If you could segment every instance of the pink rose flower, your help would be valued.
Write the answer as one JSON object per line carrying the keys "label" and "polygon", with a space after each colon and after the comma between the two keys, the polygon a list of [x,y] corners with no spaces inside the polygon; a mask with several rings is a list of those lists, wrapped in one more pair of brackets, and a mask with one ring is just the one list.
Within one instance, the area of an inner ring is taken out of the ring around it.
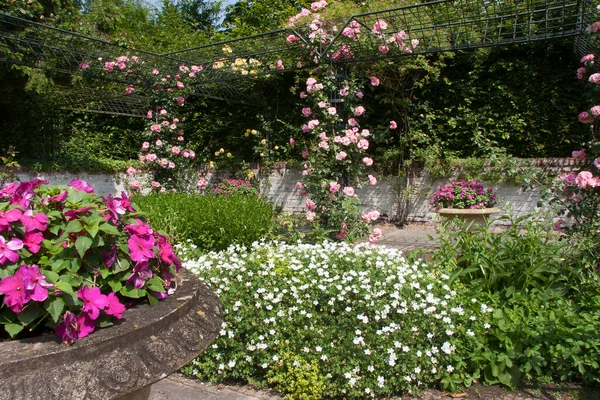
{"label": "pink rose flower", "polygon": [[368,157],[365,157],[362,159],[363,163],[367,166],[369,166],[373,165],[373,159],[372,159]]}
{"label": "pink rose flower", "polygon": [[134,190],[139,190],[141,186],[139,181],[135,180],[131,182],[130,182],[129,186]]}
{"label": "pink rose flower", "polygon": [[583,111],[585,112],[581,112],[578,116],[578,120],[582,123],[586,124],[590,124],[594,122],[594,117],[587,112]]}
{"label": "pink rose flower", "polygon": [[370,175],[368,175],[369,183],[373,186],[377,184],[377,180],[374,176]]}
{"label": "pink rose flower", "polygon": [[392,121],[394,120],[390,121],[389,129],[397,129],[398,125],[397,125],[396,121]]}
{"label": "pink rose flower", "polygon": [[587,65],[589,62],[594,60],[595,59],[595,55],[593,54],[588,54],[583,57],[582,58],[580,62],[585,65]]}
{"label": "pink rose flower", "polygon": [[575,182],[580,189],[583,189],[590,184],[588,182],[594,178],[591,172],[587,171],[581,171],[577,176],[575,180]]}
{"label": "pink rose flower", "polygon": [[370,79],[370,81],[371,85],[375,87],[379,85],[380,84],[380,80],[375,76],[371,76]]}
{"label": "pink rose flower", "polygon": [[329,190],[331,194],[332,194],[338,191],[341,187],[337,182],[330,182],[329,186]]}
{"label": "pink rose flower", "polygon": [[600,73],[595,73],[589,76],[589,82],[596,84],[600,84]]}
{"label": "pink rose flower", "polygon": [[353,112],[355,116],[360,116],[364,114],[366,110],[363,106],[357,106],[354,110]]}
{"label": "pink rose flower", "polygon": [[343,191],[342,191],[345,196],[351,197],[355,196],[355,191],[353,187],[347,186],[349,187],[344,187]]}
{"label": "pink rose flower", "polygon": [[343,160],[347,157],[347,153],[343,151],[339,152],[336,156],[336,159],[339,160]]}
{"label": "pink rose flower", "polygon": [[572,153],[572,157],[576,159],[585,160],[586,154],[585,149],[580,149],[582,150],[574,151]]}
{"label": "pink rose flower", "polygon": [[171,153],[174,155],[178,155],[181,151],[181,149],[179,147],[175,146],[174,145],[171,149]]}

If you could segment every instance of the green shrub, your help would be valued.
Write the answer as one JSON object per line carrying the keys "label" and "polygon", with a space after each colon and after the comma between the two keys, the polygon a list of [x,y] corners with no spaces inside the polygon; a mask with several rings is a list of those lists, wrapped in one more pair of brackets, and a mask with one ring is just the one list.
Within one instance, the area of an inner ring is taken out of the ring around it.
{"label": "green shrub", "polygon": [[202,251],[221,250],[232,244],[248,245],[269,234],[276,214],[274,206],[262,198],[250,196],[205,196],[193,194],[175,193],[157,193],[144,196],[135,196],[134,201],[140,210],[146,213],[153,221],[153,226],[173,237],[174,241],[181,243],[190,241]]}
{"label": "green shrub", "polygon": [[600,283],[586,266],[587,260],[579,256],[582,245],[569,242],[569,238],[554,231],[551,220],[526,216],[514,219],[505,216],[512,224],[505,232],[493,233],[487,227],[472,229],[453,223],[442,225],[440,238],[441,248],[431,258],[436,265],[451,268],[453,279],[462,281],[471,292],[494,308],[493,325],[483,336],[477,336],[481,342],[475,351],[464,356],[471,374],[480,376],[484,384],[502,383],[514,389],[521,380],[545,382],[552,381],[573,381],[587,383],[600,383]]}
{"label": "green shrub", "polygon": [[211,252],[194,260],[184,259],[184,265],[208,283],[221,299],[225,321],[219,336],[210,347],[182,371],[189,375],[217,382],[238,381],[262,384],[272,383],[292,399],[335,398],[357,399],[381,398],[438,384],[451,388],[474,380],[467,370],[463,355],[475,353],[478,343],[477,332],[484,333],[491,317],[491,309],[474,297],[463,297],[459,286],[449,287],[447,274],[429,269],[421,262],[407,263],[398,250],[361,246],[352,247],[343,243],[301,244],[287,245],[280,242],[256,243],[249,249],[235,245],[222,252]]}
{"label": "green shrub", "polygon": [[504,216],[497,220],[509,221],[510,225],[506,230],[499,232],[490,231],[489,226],[475,226],[467,227],[455,220],[440,225],[440,250],[434,254],[433,259],[436,264],[448,266],[453,273],[453,279],[459,279],[476,290],[482,290],[489,293],[499,293],[509,298],[514,292],[533,293],[543,296],[559,297],[565,295],[571,285],[577,286],[576,280],[579,273],[578,268],[565,260],[571,259],[572,245],[553,230],[551,223],[533,216],[515,218]]}

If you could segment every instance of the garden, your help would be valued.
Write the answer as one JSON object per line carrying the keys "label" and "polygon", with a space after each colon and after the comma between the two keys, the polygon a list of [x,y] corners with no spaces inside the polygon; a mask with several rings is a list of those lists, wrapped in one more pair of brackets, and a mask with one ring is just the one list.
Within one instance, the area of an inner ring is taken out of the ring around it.
{"label": "garden", "polygon": [[[134,1],[48,2],[14,0],[0,7],[4,20],[33,21],[20,41],[46,30],[118,50],[102,58],[82,51],[75,63],[32,68],[25,52],[19,62],[3,64],[0,74],[6,95],[6,118],[1,119],[0,260],[0,343],[32,343],[38,338],[59,348],[76,351],[112,330],[126,329],[136,313],[191,298],[202,306],[165,330],[176,339],[163,346],[185,363],[143,361],[139,369],[163,363],[192,380],[273,389],[287,399],[383,399],[437,389],[456,397],[473,385],[495,386],[511,392],[525,385],[584,388],[581,395],[600,396],[600,361],[600,70],[597,60],[600,8],[586,11],[585,54],[573,56],[573,38],[463,50],[430,51],[432,38],[419,36],[398,15],[415,7],[392,2],[238,2],[221,10],[221,2],[166,0],[158,10]],[[389,225],[401,229],[410,223],[411,198],[425,196],[434,217],[436,247],[401,250],[380,244]],[[301,209],[294,210],[267,197],[273,172],[283,167],[296,171],[291,190]],[[91,87],[132,100],[120,113],[108,110],[110,95],[60,109],[50,94],[62,94],[61,101]],[[517,213],[494,189],[500,184],[511,184],[538,195],[536,207]],[[384,181],[392,181],[398,212],[391,216],[364,199]],[[85,172],[115,173],[123,190],[102,193],[79,176]],[[219,305],[188,295],[190,273],[218,298]],[[285,46],[261,53],[251,44],[270,28]],[[421,195],[415,180],[417,172],[444,183]],[[533,164],[532,158],[566,158],[562,168],[550,169]],[[64,186],[43,177],[58,170],[75,174]],[[188,335],[210,313],[215,329]],[[421,22],[442,25],[435,13],[425,13]],[[466,44],[485,40],[473,26]],[[18,29],[2,24],[7,44]],[[16,47],[0,46],[0,53],[10,60]],[[479,7],[466,7],[463,12],[482,17]],[[192,356],[178,354],[181,346],[195,349]],[[156,331],[148,331],[147,342],[156,341]],[[234,90],[232,98],[224,95],[223,86]],[[55,109],[35,106],[42,100]]]}

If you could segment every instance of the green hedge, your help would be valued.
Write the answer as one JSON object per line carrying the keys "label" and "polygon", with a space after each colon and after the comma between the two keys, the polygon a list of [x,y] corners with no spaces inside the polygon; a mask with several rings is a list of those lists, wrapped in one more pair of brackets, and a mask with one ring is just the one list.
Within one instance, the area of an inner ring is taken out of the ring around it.
{"label": "green hedge", "polygon": [[146,196],[135,196],[134,201],[140,211],[144,211],[152,222],[152,226],[169,234],[177,242],[181,243],[190,241],[202,251],[212,251],[225,249],[232,244],[248,245],[264,237],[270,233],[273,220],[276,214],[274,206],[267,201],[259,197],[249,196],[218,196],[177,193],[153,194]]}

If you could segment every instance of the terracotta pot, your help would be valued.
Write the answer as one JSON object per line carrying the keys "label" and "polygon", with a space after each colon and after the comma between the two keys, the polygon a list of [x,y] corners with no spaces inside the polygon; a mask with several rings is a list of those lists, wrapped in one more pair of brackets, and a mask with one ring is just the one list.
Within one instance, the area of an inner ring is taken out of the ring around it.
{"label": "terracotta pot", "polygon": [[178,369],[189,362],[211,343],[219,333],[224,318],[218,297],[204,282],[200,281],[190,272],[183,269],[178,277],[178,288],[176,292],[153,307],[140,305],[127,310],[123,315],[123,319],[111,327],[97,330],[87,337],[78,340],[68,347],[62,344],[56,335],[4,342],[0,343],[0,399],[33,400],[70,399],[108,400],[127,397],[136,399],[147,398],[150,385]]}
{"label": "terracotta pot", "polygon": [[472,209],[464,209],[442,208],[437,211],[441,218],[447,219],[456,218],[462,221],[467,225],[476,226],[485,226],[489,218],[492,214],[496,214],[500,212],[500,208],[495,208]]}

